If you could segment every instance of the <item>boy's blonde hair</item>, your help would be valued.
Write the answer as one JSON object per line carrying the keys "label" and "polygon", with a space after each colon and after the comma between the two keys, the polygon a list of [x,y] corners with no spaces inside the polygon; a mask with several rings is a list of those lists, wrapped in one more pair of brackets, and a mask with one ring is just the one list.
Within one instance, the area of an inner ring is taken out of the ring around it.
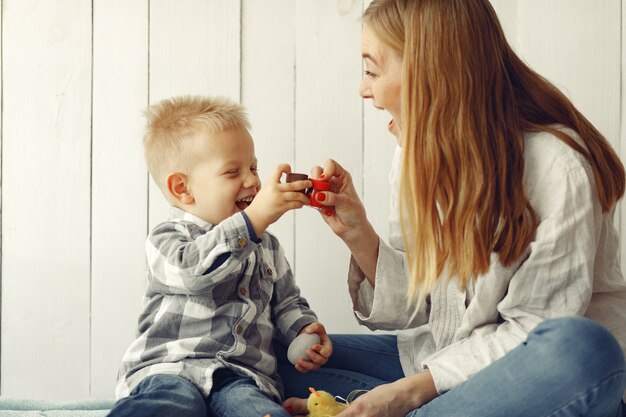
{"label": "boy's blonde hair", "polygon": [[233,129],[251,129],[244,107],[225,97],[180,96],[165,99],[149,107],[145,113],[147,124],[144,137],[144,152],[148,170],[156,183],[167,196],[165,180],[170,173],[179,171],[187,173],[194,161],[193,149],[191,145],[199,133],[206,132],[217,133]]}

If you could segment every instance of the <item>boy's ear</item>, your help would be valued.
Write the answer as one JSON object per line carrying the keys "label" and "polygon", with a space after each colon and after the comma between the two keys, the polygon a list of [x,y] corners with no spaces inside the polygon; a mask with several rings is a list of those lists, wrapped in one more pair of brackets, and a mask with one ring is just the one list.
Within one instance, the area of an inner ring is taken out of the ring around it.
{"label": "boy's ear", "polygon": [[168,192],[173,200],[179,203],[187,205],[194,202],[194,198],[191,192],[188,187],[186,175],[178,172],[176,172],[169,175],[166,180],[166,184]]}

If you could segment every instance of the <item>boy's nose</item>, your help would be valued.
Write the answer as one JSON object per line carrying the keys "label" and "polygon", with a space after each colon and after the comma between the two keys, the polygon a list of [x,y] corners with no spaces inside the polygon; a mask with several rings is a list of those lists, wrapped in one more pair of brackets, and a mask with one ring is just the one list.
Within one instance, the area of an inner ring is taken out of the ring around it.
{"label": "boy's nose", "polygon": [[260,180],[258,176],[252,173],[250,173],[247,177],[245,182],[244,185],[246,188],[250,188],[257,187],[260,185]]}

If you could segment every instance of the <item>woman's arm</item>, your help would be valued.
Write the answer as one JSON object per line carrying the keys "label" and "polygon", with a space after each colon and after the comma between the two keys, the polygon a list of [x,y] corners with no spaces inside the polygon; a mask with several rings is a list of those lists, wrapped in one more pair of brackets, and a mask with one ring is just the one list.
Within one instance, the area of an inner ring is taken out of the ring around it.
{"label": "woman's arm", "polygon": [[[332,191],[324,193],[324,204],[335,207],[335,213],[331,216],[324,215],[324,219],[331,228],[344,242],[352,254],[348,280],[354,311],[360,323],[372,329],[395,330],[419,326],[427,321],[426,304],[418,308],[408,302],[408,286],[405,256],[401,242],[402,238],[399,229],[399,219],[395,216],[390,217],[390,246],[381,240],[367,219],[365,210],[354,188],[350,174],[335,161],[330,160],[325,163],[325,168],[315,167],[312,171],[313,178],[322,176],[332,183]],[[397,148],[392,163],[391,188],[397,187],[397,178],[392,174],[397,173],[401,149]],[[392,192],[392,198],[398,197]]]}
{"label": "woman's arm", "polygon": [[[353,257],[373,288],[375,284],[375,277],[378,254],[378,247],[379,237],[367,218],[365,209],[354,187],[350,173],[333,159],[326,161],[324,168],[314,167],[312,171],[312,177],[330,181],[332,185],[332,192],[318,192],[318,201],[323,204],[334,208],[334,212],[331,216],[323,215],[325,221],[336,235],[342,239],[350,251]],[[321,194],[323,200],[319,200]]]}
{"label": "woman's arm", "polygon": [[355,261],[358,265],[371,286],[375,288],[375,281],[378,255],[379,241],[379,237],[367,219],[362,228],[356,228],[352,230],[349,237],[343,238],[344,242],[350,251]]}

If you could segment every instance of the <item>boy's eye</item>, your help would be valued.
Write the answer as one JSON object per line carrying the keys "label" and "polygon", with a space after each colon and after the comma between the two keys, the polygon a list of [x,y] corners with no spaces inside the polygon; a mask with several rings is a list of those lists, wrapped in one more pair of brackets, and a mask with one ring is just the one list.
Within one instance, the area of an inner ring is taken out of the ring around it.
{"label": "boy's eye", "polygon": [[234,175],[238,173],[238,169],[232,169],[227,171],[226,170],[226,174],[230,175]]}
{"label": "boy's eye", "polygon": [[254,173],[257,173],[258,171],[258,170],[257,166],[252,166],[251,168],[250,166],[250,171]]}

